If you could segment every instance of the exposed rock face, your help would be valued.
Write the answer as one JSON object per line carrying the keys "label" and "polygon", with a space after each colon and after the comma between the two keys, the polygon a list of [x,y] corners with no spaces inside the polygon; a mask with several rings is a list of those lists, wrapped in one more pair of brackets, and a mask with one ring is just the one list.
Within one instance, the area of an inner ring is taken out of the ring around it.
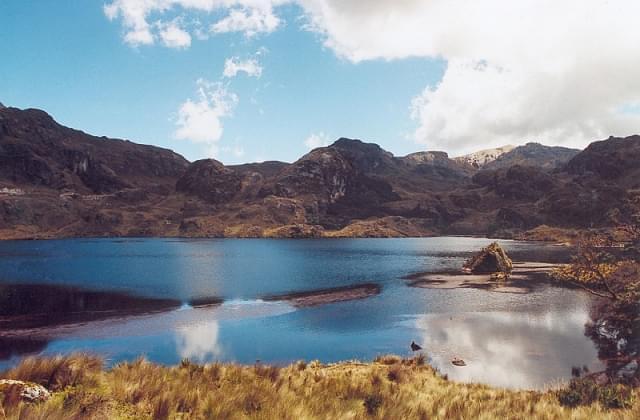
{"label": "exposed rock face", "polygon": [[463,160],[451,160],[446,152],[436,151],[428,151],[426,152],[416,152],[400,158],[410,169],[410,171],[419,176],[426,176],[443,181],[459,180],[466,179],[475,171],[476,167]]}
{"label": "exposed rock face", "polygon": [[289,165],[288,163],[279,161],[264,161],[266,162],[252,163],[243,164],[237,165],[231,165],[226,167],[233,170],[240,175],[244,175],[252,173],[258,173],[265,178],[269,178],[276,175]]}
{"label": "exposed rock face", "polygon": [[568,162],[566,169],[569,174],[585,177],[596,177],[603,180],[610,180],[629,188],[637,188],[640,184],[640,141],[640,136],[636,135],[625,138],[617,138],[611,137],[607,140],[599,141],[592,143],[582,152]]}
{"label": "exposed rock face", "polygon": [[308,194],[312,194],[325,203],[334,203],[346,195],[348,183],[355,175],[355,170],[348,160],[336,150],[324,148],[314,150],[294,163],[280,174],[275,185],[275,195],[289,198]]}
{"label": "exposed rock face", "polygon": [[474,274],[482,274],[503,273],[507,274],[511,272],[513,267],[511,259],[507,255],[503,248],[496,242],[494,242],[483,249],[476,255],[472,257],[463,264],[463,271]]}
{"label": "exposed rock face", "polygon": [[485,170],[478,173],[473,177],[473,181],[479,185],[484,186],[495,192],[500,198],[532,201],[540,198],[554,187],[555,183],[550,175],[539,168],[535,167],[515,165],[508,168],[493,171],[489,170]]}
{"label": "exposed rock face", "polygon": [[297,199],[302,202],[312,216],[312,223],[322,222],[329,227],[337,227],[345,220],[383,214],[382,205],[400,198],[393,188],[379,173],[383,173],[396,163],[388,152],[384,152],[379,146],[363,143],[358,140],[341,139],[329,147],[315,149],[292,164],[275,177],[273,186],[269,192],[277,196]]}
{"label": "exposed rock face", "polygon": [[188,163],[184,158],[168,150],[150,146],[140,145],[126,141],[96,137],[58,125],[46,112],[32,109],[20,110],[13,108],[0,109],[0,179],[18,183],[61,189],[65,188],[99,194],[112,192],[129,187],[144,187],[175,182],[175,178],[183,173]]}
{"label": "exposed rock face", "polygon": [[213,159],[204,159],[192,163],[184,174],[176,183],[176,191],[196,196],[212,204],[222,204],[231,200],[241,190],[241,178],[232,170],[227,168],[221,163]]}
{"label": "exposed rock face", "polygon": [[490,149],[481,150],[473,153],[461,156],[454,158],[455,161],[477,168],[481,168],[497,159],[501,156],[510,151],[514,149],[515,146],[511,145],[506,145],[501,147]]}
{"label": "exposed rock face", "polygon": [[563,166],[580,152],[581,150],[555,146],[547,146],[537,143],[528,143],[524,145],[516,147],[498,156],[495,160],[488,162],[484,165],[484,169],[492,169],[507,168],[515,165],[537,167],[546,170],[554,169]]}
{"label": "exposed rock face", "polygon": [[6,395],[15,395],[24,401],[33,403],[47,401],[50,397],[50,392],[42,386],[38,384],[16,380],[6,379],[0,379],[0,392]]}

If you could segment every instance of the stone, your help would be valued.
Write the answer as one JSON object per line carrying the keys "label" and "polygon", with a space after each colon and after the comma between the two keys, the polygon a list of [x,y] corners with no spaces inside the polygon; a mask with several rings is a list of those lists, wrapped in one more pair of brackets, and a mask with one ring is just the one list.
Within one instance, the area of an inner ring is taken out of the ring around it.
{"label": "stone", "polygon": [[503,273],[507,274],[511,273],[513,266],[511,259],[507,255],[503,248],[496,242],[494,242],[483,249],[477,254],[473,256],[464,263],[463,268],[463,272],[474,274],[482,274]]}
{"label": "stone", "polygon": [[18,380],[6,379],[0,379],[0,392],[7,394],[7,393],[12,391],[18,393],[22,400],[28,402],[42,402],[48,400],[51,395],[47,389],[38,384]]}
{"label": "stone", "polygon": [[632,378],[637,374],[638,370],[638,362],[637,360],[633,360],[627,364],[623,367],[617,372],[618,377],[627,379]]}

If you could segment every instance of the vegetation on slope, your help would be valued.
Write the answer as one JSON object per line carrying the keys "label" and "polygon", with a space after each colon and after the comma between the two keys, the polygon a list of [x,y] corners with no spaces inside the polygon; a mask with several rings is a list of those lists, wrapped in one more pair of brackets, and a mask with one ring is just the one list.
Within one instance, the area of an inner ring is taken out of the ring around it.
{"label": "vegetation on slope", "polygon": [[451,382],[425,363],[423,355],[409,360],[391,356],[380,357],[371,363],[347,362],[330,365],[300,362],[284,367],[253,365],[219,364],[199,365],[184,361],[179,366],[165,367],[141,360],[120,364],[109,370],[104,370],[100,359],[83,355],[46,359],[28,359],[1,376],[36,382],[44,385],[54,392],[46,403],[32,404],[22,402],[8,391],[1,398],[4,415],[9,419],[103,418],[107,419],[128,418],[261,418],[294,419],[317,418],[477,418],[482,419],[509,418],[609,418],[613,419],[640,418],[640,404],[636,404],[638,391],[628,389],[621,409],[609,409],[597,398],[588,405],[570,407],[561,405],[558,391],[537,392],[497,389],[482,385]]}

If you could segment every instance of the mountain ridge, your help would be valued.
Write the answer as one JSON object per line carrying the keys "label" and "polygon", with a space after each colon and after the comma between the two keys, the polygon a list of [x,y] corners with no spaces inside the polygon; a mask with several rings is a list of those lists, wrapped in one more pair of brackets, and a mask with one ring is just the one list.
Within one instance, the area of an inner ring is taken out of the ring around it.
{"label": "mountain ridge", "polygon": [[629,212],[628,204],[640,185],[640,163],[640,136],[594,142],[582,152],[531,143],[511,149],[481,167],[450,158],[446,152],[426,151],[397,157],[375,144],[342,137],[329,146],[316,148],[292,163],[274,161],[227,166],[211,158],[190,162],[172,151],[122,140],[97,137],[59,125],[45,111],[0,108],[0,238],[44,238],[90,236],[280,237],[389,236],[427,236],[441,234],[487,235],[513,237],[541,226],[577,229],[607,225],[609,212]]}

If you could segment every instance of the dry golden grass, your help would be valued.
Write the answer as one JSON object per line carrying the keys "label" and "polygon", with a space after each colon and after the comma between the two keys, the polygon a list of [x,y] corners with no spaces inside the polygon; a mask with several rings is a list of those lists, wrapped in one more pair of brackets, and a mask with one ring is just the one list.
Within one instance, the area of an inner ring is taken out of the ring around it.
{"label": "dry golden grass", "polygon": [[384,356],[371,363],[347,362],[330,365],[299,362],[283,368],[266,365],[244,366],[230,364],[196,365],[184,360],[179,366],[167,367],[140,360],[115,366],[110,370],[103,370],[100,360],[90,356],[77,355],[63,358],[43,359],[29,359],[1,376],[32,381],[49,386],[54,392],[51,400],[40,404],[12,403],[3,402],[0,418],[17,419],[164,419],[207,419],[211,418],[234,419],[325,419],[330,418],[441,419],[525,419],[534,418],[557,419],[635,419],[640,418],[640,403],[624,410],[606,410],[596,403],[571,409],[561,406],[554,392],[510,391],[481,385],[453,383],[443,378],[421,358],[403,359],[393,356]]}

